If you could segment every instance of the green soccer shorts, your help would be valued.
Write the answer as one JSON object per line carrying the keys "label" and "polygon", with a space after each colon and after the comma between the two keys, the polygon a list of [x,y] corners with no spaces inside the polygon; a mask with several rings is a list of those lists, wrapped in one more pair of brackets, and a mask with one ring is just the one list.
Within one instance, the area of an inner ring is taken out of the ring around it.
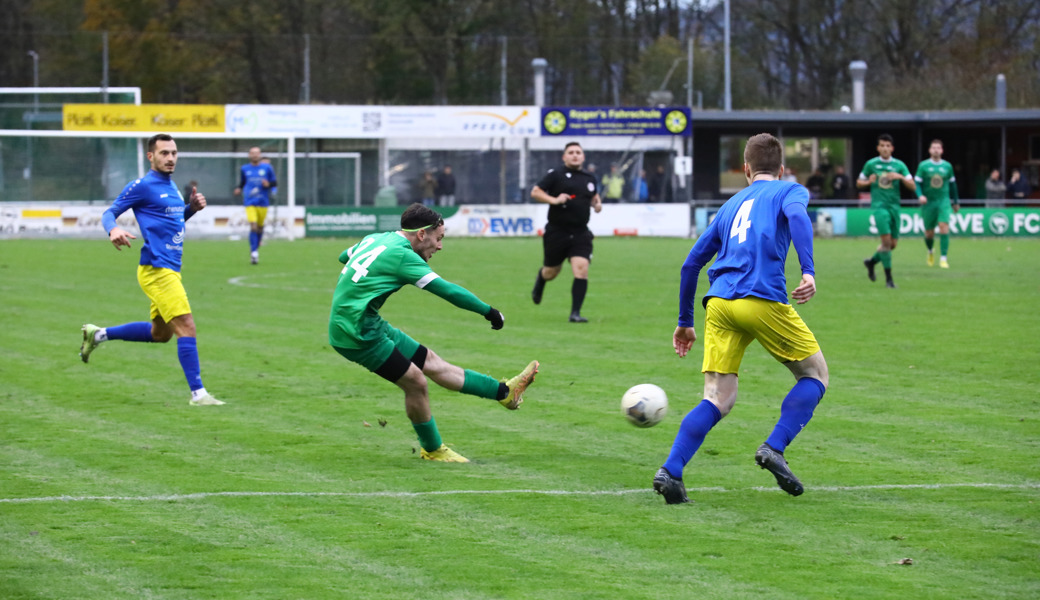
{"label": "green soccer shorts", "polygon": [[873,210],[874,221],[877,229],[878,235],[890,235],[894,239],[898,239],[900,226],[900,210],[898,206],[893,207],[878,207]]}
{"label": "green soccer shorts", "polygon": [[951,214],[951,203],[948,201],[927,202],[921,209],[925,230],[934,230],[939,223],[949,223]]}
{"label": "green soccer shorts", "polygon": [[418,342],[385,321],[384,320],[376,332],[363,332],[364,341],[361,348],[351,349],[333,346],[336,351],[347,359],[363,366],[374,373],[386,362],[395,348],[405,357],[409,359],[414,356],[420,345]]}

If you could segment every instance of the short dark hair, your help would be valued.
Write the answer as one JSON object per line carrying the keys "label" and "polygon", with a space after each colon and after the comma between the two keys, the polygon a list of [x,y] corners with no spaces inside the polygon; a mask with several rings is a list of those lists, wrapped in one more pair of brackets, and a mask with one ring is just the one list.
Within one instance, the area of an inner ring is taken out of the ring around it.
{"label": "short dark hair", "polygon": [[771,134],[761,133],[749,138],[744,151],[744,160],[750,167],[752,174],[767,173],[774,176],[778,175],[783,164],[783,149],[779,140]]}
{"label": "short dark hair", "polygon": [[158,141],[168,141],[166,142],[174,141],[174,139],[171,135],[163,133],[158,133],[149,138],[148,143],[148,152],[153,152],[155,149]]}
{"label": "short dark hair", "polygon": [[893,138],[890,134],[884,133],[880,135],[879,135],[877,139],[878,142],[886,141],[894,145],[894,140]]}
{"label": "short dark hair", "polygon": [[565,153],[570,147],[575,146],[581,148],[581,146],[579,142],[573,141],[568,143],[567,143],[564,149]]}
{"label": "short dark hair", "polygon": [[941,139],[936,138],[931,141],[929,145],[936,144],[940,144],[938,145],[943,146],[943,143]]}
{"label": "short dark hair", "polygon": [[431,227],[437,227],[444,224],[442,216],[438,213],[430,208],[420,203],[413,203],[405,209],[401,217],[401,226],[404,231],[414,231]]}

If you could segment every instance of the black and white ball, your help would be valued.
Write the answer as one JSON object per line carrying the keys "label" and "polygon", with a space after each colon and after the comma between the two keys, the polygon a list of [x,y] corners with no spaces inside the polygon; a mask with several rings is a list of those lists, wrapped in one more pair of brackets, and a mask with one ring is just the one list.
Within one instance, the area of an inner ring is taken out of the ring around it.
{"label": "black and white ball", "polygon": [[621,410],[626,419],[634,425],[643,428],[651,427],[657,424],[668,414],[668,402],[666,392],[656,385],[647,383],[634,386],[624,393],[621,403]]}

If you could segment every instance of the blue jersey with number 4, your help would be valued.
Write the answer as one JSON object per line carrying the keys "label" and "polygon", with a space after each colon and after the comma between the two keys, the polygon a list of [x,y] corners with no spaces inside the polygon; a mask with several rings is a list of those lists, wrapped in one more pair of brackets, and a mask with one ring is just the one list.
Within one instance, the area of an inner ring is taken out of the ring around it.
{"label": "blue jersey with number 4", "polygon": [[814,274],[812,255],[812,229],[806,210],[809,198],[808,190],[800,184],[775,180],[758,180],[735,195],[722,206],[692,249],[682,269],[679,324],[685,327],[693,327],[693,312],[695,301],[697,278],[701,269],[717,253],[717,258],[708,272],[710,287],[705,297],[734,299],[752,296],[787,304],[785,269],[787,253],[792,241],[792,231],[803,274]]}

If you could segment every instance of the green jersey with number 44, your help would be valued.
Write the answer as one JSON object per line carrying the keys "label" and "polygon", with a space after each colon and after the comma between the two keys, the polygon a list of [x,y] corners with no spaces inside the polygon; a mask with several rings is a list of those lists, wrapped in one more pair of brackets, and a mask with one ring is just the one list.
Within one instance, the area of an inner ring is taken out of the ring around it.
{"label": "green jersey with number 44", "polygon": [[910,176],[908,168],[904,162],[895,158],[883,159],[879,157],[875,157],[867,161],[860,175],[860,179],[868,179],[873,174],[877,176],[875,181],[870,186],[872,208],[892,207],[897,209],[900,205],[900,188],[902,184],[900,177]]}
{"label": "green jersey with number 44", "polygon": [[412,249],[410,242],[400,231],[369,234],[357,244],[341,253],[339,261],[344,264],[333,297],[329,326],[329,338],[331,345],[349,349],[363,348],[380,334],[384,322],[378,312],[389,296],[408,284],[430,291],[459,307],[485,316],[491,307],[462,287],[443,280],[432,270],[424,259]]}

